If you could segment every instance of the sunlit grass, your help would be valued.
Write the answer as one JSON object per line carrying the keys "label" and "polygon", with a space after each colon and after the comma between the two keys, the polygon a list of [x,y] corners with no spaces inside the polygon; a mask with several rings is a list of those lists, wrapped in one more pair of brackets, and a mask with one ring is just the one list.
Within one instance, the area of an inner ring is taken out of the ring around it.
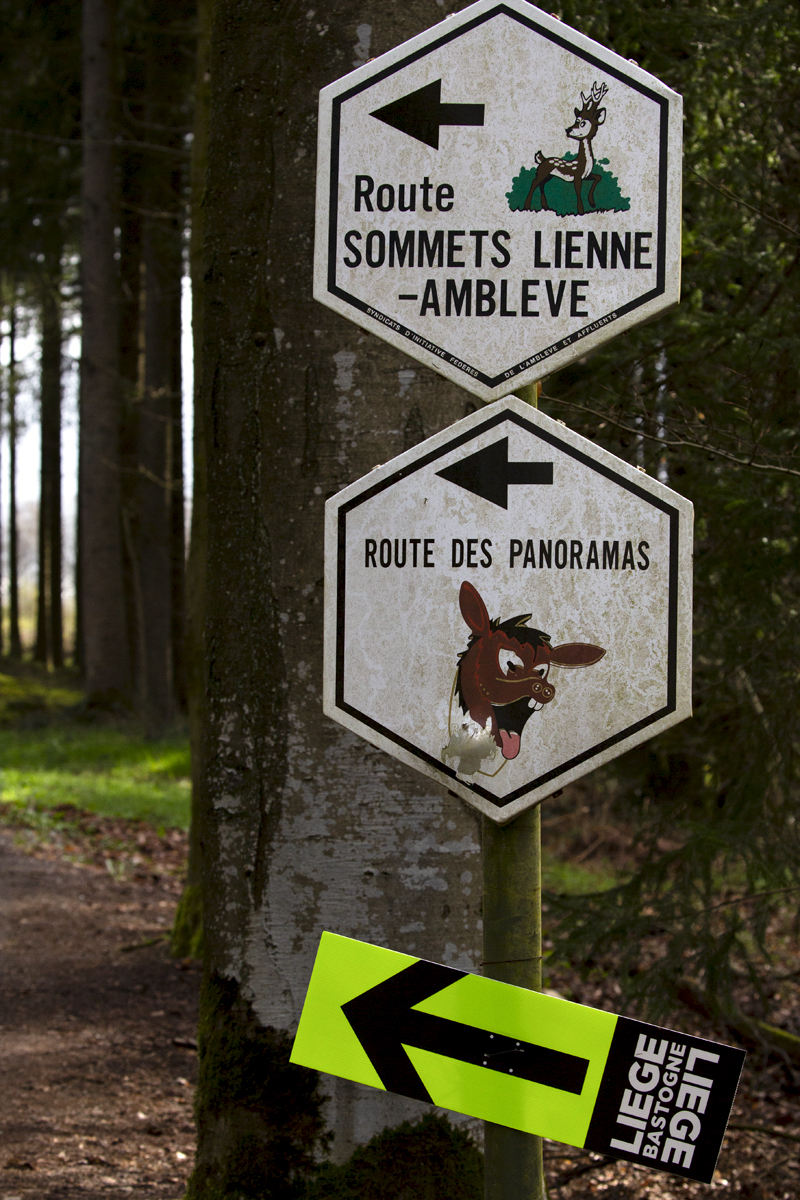
{"label": "sunlit grass", "polygon": [[586,894],[606,890],[619,882],[619,878],[606,860],[599,858],[584,866],[552,857],[544,851],[542,861],[542,887],[544,891],[569,894]]}
{"label": "sunlit grass", "polygon": [[27,664],[0,672],[0,800],[28,813],[68,805],[105,816],[144,820],[157,827],[188,828],[190,813],[190,763],[188,739],[179,733],[158,741],[146,740],[136,724],[81,724],[74,710],[83,697],[76,680],[69,671],[51,673]]}
{"label": "sunlit grass", "polygon": [[[136,725],[83,725],[69,711],[83,697],[66,672],[57,677],[25,668],[18,674],[0,673],[0,779],[0,801],[13,805],[27,825],[61,819],[51,811],[67,804],[102,816],[144,820],[156,828],[189,828],[191,798],[189,745],[187,737],[177,734],[158,741],[146,740]],[[548,853],[545,833],[542,880],[545,891],[578,894],[600,891],[619,881],[609,863],[599,857],[586,864],[575,864]],[[41,727],[22,728],[32,715],[42,717]]]}
{"label": "sunlit grass", "polygon": [[102,815],[145,820],[156,826],[188,828],[190,812],[190,766],[188,742],[184,737],[155,743],[119,729],[47,729],[41,730],[0,730],[0,795],[3,801],[22,807],[53,808],[67,803]]}
{"label": "sunlit grass", "polygon": [[53,713],[78,703],[82,697],[82,692],[67,672],[61,672],[57,678],[38,671],[30,674],[12,674],[0,672],[0,722],[7,724],[31,713]]}

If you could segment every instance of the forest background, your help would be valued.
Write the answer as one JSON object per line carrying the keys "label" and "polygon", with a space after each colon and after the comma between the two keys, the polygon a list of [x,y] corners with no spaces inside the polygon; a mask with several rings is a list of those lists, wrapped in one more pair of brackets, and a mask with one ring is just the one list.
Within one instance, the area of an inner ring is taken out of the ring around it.
{"label": "forest background", "polygon": [[[284,720],[291,678],[277,600],[291,596],[289,630],[297,637],[319,570],[317,500],[460,415],[475,403],[419,368],[411,391],[389,399],[384,379],[389,351],[372,349],[364,378],[375,384],[357,447],[338,476],[333,353],[343,322],[316,311],[309,293],[317,87],[444,16],[443,7],[421,0],[385,13],[372,4],[336,3],[323,13],[292,4],[192,0],[0,0],[0,263],[3,313],[3,654],[80,673],[87,711],[137,720],[151,738],[189,717],[193,749],[193,832],[177,949],[197,948],[203,908],[206,963],[203,1018],[230,1047],[233,1030],[279,1064],[285,1043],[255,1031],[238,983],[228,989],[221,965],[232,942],[248,957],[246,928],[259,907],[270,805],[285,781],[286,754],[264,733]],[[679,993],[726,1017],[742,1036],[767,1036],[800,883],[798,831],[798,411],[800,363],[800,13],[788,0],[564,2],[560,17],[668,82],[685,98],[683,297],[680,309],[545,381],[541,407],[598,443],[668,482],[696,505],[694,718],[627,756],[598,780],[633,839],[626,874],[593,895],[549,895],[555,955],[619,977],[631,1002],[657,1018]],[[35,625],[25,644],[20,621],[16,449],[20,429],[18,348],[23,329],[39,337],[36,395],[42,436]],[[65,639],[61,451],[65,348],[69,330],[81,334],[74,638]],[[201,1040],[200,1154],[194,1194],[240,1163],[249,1134],[235,1121],[222,1136],[219,1109],[256,1103],[215,1093],[210,1073],[214,1037]],[[181,290],[191,273],[195,365],[192,536],[186,539],[181,369]],[[240,781],[244,824],[238,850],[226,837],[219,801],[233,774]],[[294,511],[297,558],[281,559],[281,516]],[[248,866],[241,847],[249,838],[262,856]],[[301,380],[297,408],[280,407]],[[238,884],[225,873],[231,860],[242,867]]]}

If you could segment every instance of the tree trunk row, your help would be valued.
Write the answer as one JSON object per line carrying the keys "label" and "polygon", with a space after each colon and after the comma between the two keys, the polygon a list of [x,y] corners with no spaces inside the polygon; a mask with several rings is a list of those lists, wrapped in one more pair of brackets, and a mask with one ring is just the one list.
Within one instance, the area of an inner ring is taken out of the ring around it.
{"label": "tree trunk row", "polygon": [[17,506],[17,452],[18,430],[17,397],[16,347],[17,323],[16,288],[13,284],[9,315],[8,419],[9,444],[9,652],[12,659],[19,660],[22,656],[19,616],[18,539]]}
{"label": "tree trunk row", "polygon": [[61,269],[61,247],[50,256],[40,287],[41,337],[40,396],[41,445],[40,468],[40,498],[38,544],[38,587],[35,661],[58,668],[64,665],[62,590],[61,420],[62,385],[61,380],[62,358]]}

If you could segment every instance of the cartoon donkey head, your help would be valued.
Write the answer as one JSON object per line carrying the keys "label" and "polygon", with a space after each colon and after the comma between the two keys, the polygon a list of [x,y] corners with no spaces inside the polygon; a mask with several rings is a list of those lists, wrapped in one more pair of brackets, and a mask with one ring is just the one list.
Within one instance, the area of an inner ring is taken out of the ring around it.
{"label": "cartoon donkey head", "polygon": [[505,759],[516,758],[520,750],[521,735],[527,720],[555,697],[556,688],[549,680],[550,666],[570,668],[589,666],[599,661],[606,652],[602,647],[583,643],[568,643],[551,648],[548,634],[527,627],[532,614],[522,614],[502,622],[498,619],[490,620],[484,601],[474,586],[466,581],[461,584],[459,600],[461,613],[470,631],[467,649],[459,655],[456,690],[463,712],[484,729],[491,721],[491,734]]}

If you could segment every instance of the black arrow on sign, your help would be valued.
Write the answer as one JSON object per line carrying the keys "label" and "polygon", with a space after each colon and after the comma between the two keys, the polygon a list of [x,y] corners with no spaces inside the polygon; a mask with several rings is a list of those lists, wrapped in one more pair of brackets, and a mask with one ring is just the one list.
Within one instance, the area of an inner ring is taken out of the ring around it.
{"label": "black arrow on sign", "polygon": [[436,994],[464,977],[465,972],[420,960],[343,1005],[342,1010],[387,1090],[429,1102],[433,1102],[403,1046],[421,1049],[579,1095],[582,1090],[589,1063],[587,1059],[415,1010],[413,1006]]}
{"label": "black arrow on sign", "polygon": [[504,509],[508,508],[508,485],[532,484],[549,485],[553,484],[553,462],[529,462],[509,463],[508,458],[508,438],[506,437],[466,457],[437,473],[441,477]]}
{"label": "black arrow on sign", "polygon": [[390,126],[438,150],[439,146],[439,129],[441,125],[458,126],[484,126],[484,104],[441,103],[441,78],[380,108],[370,114]]}

